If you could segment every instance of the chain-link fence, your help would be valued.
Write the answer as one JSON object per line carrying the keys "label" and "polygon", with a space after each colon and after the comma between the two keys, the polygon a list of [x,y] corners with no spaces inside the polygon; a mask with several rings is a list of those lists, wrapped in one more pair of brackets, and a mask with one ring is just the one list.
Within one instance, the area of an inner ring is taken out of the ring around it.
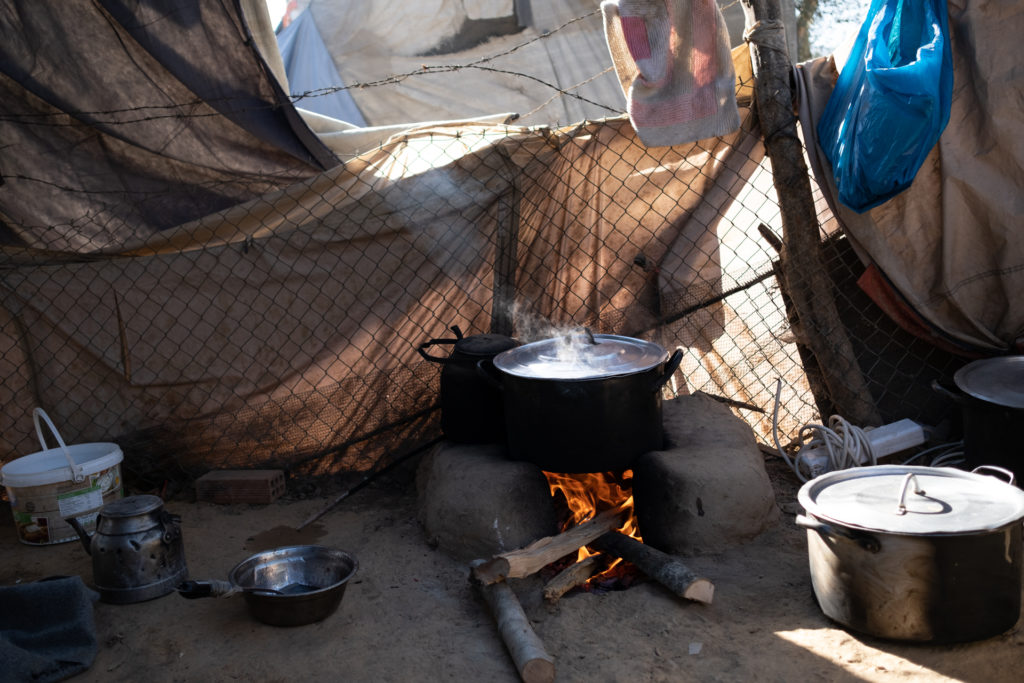
{"label": "chain-link fence", "polygon": [[[181,191],[120,192],[98,177],[92,199],[99,210],[61,225],[27,225],[6,219],[0,285],[3,289],[0,377],[4,461],[37,450],[31,408],[43,406],[70,442],[117,441],[125,453],[125,470],[143,486],[190,480],[209,469],[283,467],[295,480],[374,470],[439,438],[439,367],[418,356],[415,347],[457,325],[466,333],[497,332],[528,341],[575,328],[645,338],[686,354],[668,389],[675,395],[703,392],[730,404],[767,447],[793,439],[801,426],[832,410],[777,278],[782,232],[779,205],[751,101],[748,69],[739,71],[738,99],[744,126],[732,135],[672,148],[644,148],[623,115],[554,129],[487,123],[419,126],[324,172],[248,176],[239,174],[189,180],[196,206],[207,192],[225,208],[206,214],[191,212]],[[863,268],[819,197],[826,269],[835,287],[814,295],[835,298],[881,417],[945,420],[945,408],[928,396],[928,379],[948,375],[960,361],[918,341],[891,322],[855,284]],[[129,217],[162,215],[163,207],[174,216],[189,218],[140,235]],[[201,114],[176,109],[144,125],[171,125]],[[778,380],[782,380],[777,422],[773,418]],[[31,183],[34,179],[5,175],[5,183]]]}

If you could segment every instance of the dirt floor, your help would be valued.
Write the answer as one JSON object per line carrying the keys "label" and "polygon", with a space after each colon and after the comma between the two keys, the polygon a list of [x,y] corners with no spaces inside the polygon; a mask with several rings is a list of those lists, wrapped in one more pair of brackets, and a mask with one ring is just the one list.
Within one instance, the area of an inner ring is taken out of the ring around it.
{"label": "dirt floor", "polygon": [[[294,529],[331,499],[283,500],[269,506],[225,506],[168,498],[167,509],[181,516],[188,565],[192,578],[226,578],[230,568],[253,552],[281,545],[310,542],[340,547],[358,556],[359,569],[337,612],[318,624],[289,628],[270,627],[251,619],[241,598],[186,600],[174,593],[148,602],[120,606],[97,603],[95,613],[99,650],[92,668],[74,681],[282,681],[305,680],[396,681],[516,681],[519,677],[485,605],[469,586],[467,566],[428,546],[418,522],[412,468],[375,481],[300,533]],[[574,591],[553,606],[543,602],[540,579],[513,581],[513,587],[538,634],[555,660],[558,681],[980,681],[1019,681],[1024,660],[1024,628],[1020,622],[1006,634],[980,642],[945,647],[885,642],[839,629],[822,615],[814,601],[808,573],[804,532],[794,527],[796,481],[779,461],[769,458],[767,464],[783,514],[778,525],[753,541],[720,555],[690,558],[687,564],[716,584],[714,604],[688,603],[648,580],[605,594]],[[7,505],[0,509],[0,586],[61,574],[78,574],[91,583],[91,562],[79,543],[32,548],[17,542]]]}

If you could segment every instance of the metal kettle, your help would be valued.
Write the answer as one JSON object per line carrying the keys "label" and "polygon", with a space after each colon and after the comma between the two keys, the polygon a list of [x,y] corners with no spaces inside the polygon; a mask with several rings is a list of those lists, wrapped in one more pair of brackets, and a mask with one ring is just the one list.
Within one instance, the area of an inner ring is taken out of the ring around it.
{"label": "metal kettle", "polygon": [[160,498],[153,495],[136,495],[117,500],[103,506],[97,514],[96,531],[90,536],[78,519],[70,518],[65,520],[78,534],[87,552],[92,558],[94,584],[105,603],[125,604],[149,600],[172,592],[176,586],[188,578],[180,526],[180,517],[166,511]]}
{"label": "metal kettle", "polygon": [[[489,363],[498,353],[520,345],[516,339],[499,334],[479,334],[465,337],[457,324],[449,328],[456,334],[454,339],[431,339],[417,347],[420,354],[426,360],[443,365],[440,380],[441,426],[444,437],[452,441],[466,443],[489,443],[505,441],[505,422],[503,400],[500,391],[480,377],[477,368],[479,362]],[[435,345],[452,345],[452,351],[448,357],[433,356],[426,351]]]}

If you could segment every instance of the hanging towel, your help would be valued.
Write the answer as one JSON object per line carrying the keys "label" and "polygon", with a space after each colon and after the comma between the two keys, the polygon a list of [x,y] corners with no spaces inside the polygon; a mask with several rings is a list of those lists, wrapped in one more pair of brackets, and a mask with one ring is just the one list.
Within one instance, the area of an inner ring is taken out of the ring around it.
{"label": "hanging towel", "polygon": [[627,112],[640,140],[647,146],[670,146],[727,134],[739,128],[740,122],[735,96],[735,79],[726,24],[715,0],[604,0],[601,4],[605,27],[605,35],[616,71],[627,100]]}

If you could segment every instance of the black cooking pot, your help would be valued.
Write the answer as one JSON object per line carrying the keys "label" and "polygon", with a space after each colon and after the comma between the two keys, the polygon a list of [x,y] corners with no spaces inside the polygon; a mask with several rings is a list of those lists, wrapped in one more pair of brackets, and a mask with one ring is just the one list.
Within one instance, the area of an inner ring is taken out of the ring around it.
{"label": "black cooking pot", "polygon": [[669,358],[665,349],[654,343],[628,337],[588,333],[533,342],[500,353],[492,360],[496,373],[480,373],[495,378],[503,393],[509,454],[512,459],[534,463],[546,471],[568,473],[623,471],[630,468],[634,459],[643,453],[664,448],[661,403],[661,389],[678,367],[683,353],[678,350]]}
{"label": "black cooking pot", "polygon": [[963,422],[964,455],[969,467],[992,465],[1011,470],[1019,483],[1024,475],[1024,435],[1018,426],[1024,422],[1024,356],[1005,356],[972,361],[954,373],[955,390],[933,381],[933,387],[949,397],[961,406]]}
{"label": "black cooking pot", "polygon": [[815,595],[824,615],[845,626],[876,637],[921,642],[961,642],[988,638],[1012,628],[1020,616],[1022,576],[1022,521],[1024,517],[1024,491],[994,478],[951,468],[884,465],[833,471],[803,484],[797,498],[808,514],[795,519],[807,532],[810,572]]}
{"label": "black cooking pot", "polygon": [[[466,443],[499,443],[505,440],[505,418],[501,392],[478,374],[477,365],[482,362],[489,364],[497,354],[518,345],[518,341],[510,337],[494,334],[481,334],[464,337],[458,326],[452,326],[456,339],[432,339],[419,345],[418,351],[425,359],[443,366],[440,380],[441,426],[444,436],[451,441]],[[431,356],[426,350],[436,345],[452,345],[452,350],[447,357]]]}

